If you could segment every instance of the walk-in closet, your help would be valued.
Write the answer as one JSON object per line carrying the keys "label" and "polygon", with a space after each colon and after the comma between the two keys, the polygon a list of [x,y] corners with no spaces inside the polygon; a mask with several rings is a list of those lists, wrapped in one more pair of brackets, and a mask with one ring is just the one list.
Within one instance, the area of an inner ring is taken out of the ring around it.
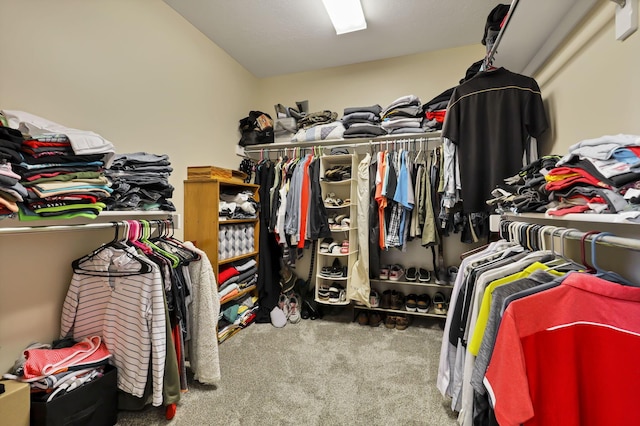
{"label": "walk-in closet", "polygon": [[[156,0],[36,1],[2,0],[0,77],[0,425],[347,425],[640,425],[635,386],[640,380],[635,354],[640,347],[640,106],[639,0],[479,0],[474,2],[342,0],[274,1]],[[342,28],[333,7],[351,4],[357,20]]]}

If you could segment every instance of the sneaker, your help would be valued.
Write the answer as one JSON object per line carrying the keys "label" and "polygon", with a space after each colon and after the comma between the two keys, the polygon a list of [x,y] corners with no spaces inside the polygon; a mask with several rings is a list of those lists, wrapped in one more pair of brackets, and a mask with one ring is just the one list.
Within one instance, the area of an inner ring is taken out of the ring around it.
{"label": "sneaker", "polygon": [[292,294],[289,298],[288,306],[289,312],[288,321],[294,324],[300,322],[301,318],[300,307],[300,298],[296,294]]}
{"label": "sneaker", "polygon": [[329,303],[338,303],[346,301],[346,294],[343,286],[339,284],[334,282],[329,289]]}
{"label": "sneaker", "polygon": [[431,272],[423,268],[419,268],[419,272],[418,279],[421,282],[430,282],[431,280]]}
{"label": "sneaker", "polygon": [[433,300],[434,313],[437,314],[442,315],[446,315],[448,311],[448,304],[446,301],[444,294],[440,292],[438,292],[434,295]]}
{"label": "sneaker", "polygon": [[349,252],[349,242],[348,240],[344,240],[342,243],[342,245],[340,251],[341,254],[348,254]]}
{"label": "sneaker", "polygon": [[389,266],[387,265],[383,265],[380,269],[380,280],[388,280],[389,278]]}
{"label": "sneaker", "polygon": [[458,272],[458,270],[459,270],[457,266],[450,266],[447,271],[449,276],[450,282],[450,284],[454,284],[456,280]]}
{"label": "sneaker", "polygon": [[287,318],[288,319],[290,315],[288,298],[286,294],[280,294],[278,302],[278,307],[284,314],[286,319]]}
{"label": "sneaker", "polygon": [[413,282],[417,280],[417,268],[413,267],[411,267],[407,269],[405,276],[407,281],[409,281]]}
{"label": "sneaker", "polygon": [[428,294],[424,293],[426,294],[420,294],[417,298],[417,312],[424,313],[428,313],[431,306],[431,298]]}
{"label": "sneaker", "polygon": [[330,249],[329,248],[331,243],[333,243],[333,238],[324,238],[320,244],[319,248],[319,252],[322,253],[329,253],[330,251]]}
{"label": "sneaker", "polygon": [[330,296],[330,287],[329,287],[325,285],[322,285],[318,287],[317,294],[318,294],[318,298],[323,301],[328,301]]}
{"label": "sneaker", "polygon": [[406,298],[405,305],[405,309],[410,312],[416,312],[417,310],[417,300],[418,296],[415,294],[408,294]]}
{"label": "sneaker", "polygon": [[371,307],[379,307],[380,303],[380,299],[379,295],[377,291],[371,288],[369,298],[369,302]]}
{"label": "sneaker", "polygon": [[398,264],[397,264],[390,266],[389,273],[389,279],[393,281],[400,281],[404,275],[404,270],[402,266]]}
{"label": "sneaker", "polygon": [[344,275],[344,273],[342,265],[339,260],[339,259],[335,258],[332,264],[331,270],[330,277],[335,278],[340,278],[346,275]]}

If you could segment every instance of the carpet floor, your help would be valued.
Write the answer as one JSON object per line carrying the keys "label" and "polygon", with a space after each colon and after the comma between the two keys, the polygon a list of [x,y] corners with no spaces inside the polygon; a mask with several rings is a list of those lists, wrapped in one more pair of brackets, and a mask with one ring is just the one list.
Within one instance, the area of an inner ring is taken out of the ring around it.
{"label": "carpet floor", "polygon": [[163,407],[150,407],[138,412],[119,412],[117,425],[125,426],[174,424],[181,425],[426,425],[440,426],[455,425],[456,415],[449,409],[450,401],[442,396],[436,387],[439,354],[442,336],[441,319],[416,318],[406,330],[387,329],[383,324],[378,327],[362,326],[352,321],[353,313],[348,309],[326,313],[322,319],[306,320],[277,329],[269,324],[253,324],[220,345],[221,381],[218,386],[204,386],[190,379],[188,392],[183,395],[174,420],[166,421]]}

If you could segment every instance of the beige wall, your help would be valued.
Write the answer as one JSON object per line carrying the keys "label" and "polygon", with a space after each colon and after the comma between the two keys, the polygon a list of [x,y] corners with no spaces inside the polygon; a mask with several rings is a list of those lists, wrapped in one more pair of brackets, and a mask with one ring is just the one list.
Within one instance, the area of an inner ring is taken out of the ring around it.
{"label": "beige wall", "polygon": [[543,153],[565,154],[569,146],[583,139],[618,133],[640,134],[640,77],[640,33],[636,32],[623,42],[615,40],[614,19],[615,4],[611,2],[604,2],[597,8],[535,77],[540,85],[551,120],[552,127],[543,147]]}
{"label": "beige wall", "polygon": [[[182,213],[183,197],[182,182],[186,177],[186,166],[214,164],[235,169],[239,162],[233,150],[238,141],[237,122],[251,107],[257,79],[160,0],[120,0],[98,1],[72,0],[0,0],[0,109],[24,110],[64,125],[97,132],[114,144],[118,153],[143,151],[169,155],[174,169],[170,181],[176,188],[173,199],[178,211]],[[25,346],[33,341],[50,341],[57,336],[62,302],[71,277],[70,262],[112,238],[112,231],[75,231],[63,233],[0,235],[0,374],[7,370]]]}

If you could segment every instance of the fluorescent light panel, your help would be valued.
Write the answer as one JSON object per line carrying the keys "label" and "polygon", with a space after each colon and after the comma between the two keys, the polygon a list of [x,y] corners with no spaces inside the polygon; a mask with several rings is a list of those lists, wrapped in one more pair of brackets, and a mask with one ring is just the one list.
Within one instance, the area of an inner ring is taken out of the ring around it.
{"label": "fluorescent light panel", "polygon": [[337,35],[362,30],[367,28],[360,0],[322,0],[336,31]]}

